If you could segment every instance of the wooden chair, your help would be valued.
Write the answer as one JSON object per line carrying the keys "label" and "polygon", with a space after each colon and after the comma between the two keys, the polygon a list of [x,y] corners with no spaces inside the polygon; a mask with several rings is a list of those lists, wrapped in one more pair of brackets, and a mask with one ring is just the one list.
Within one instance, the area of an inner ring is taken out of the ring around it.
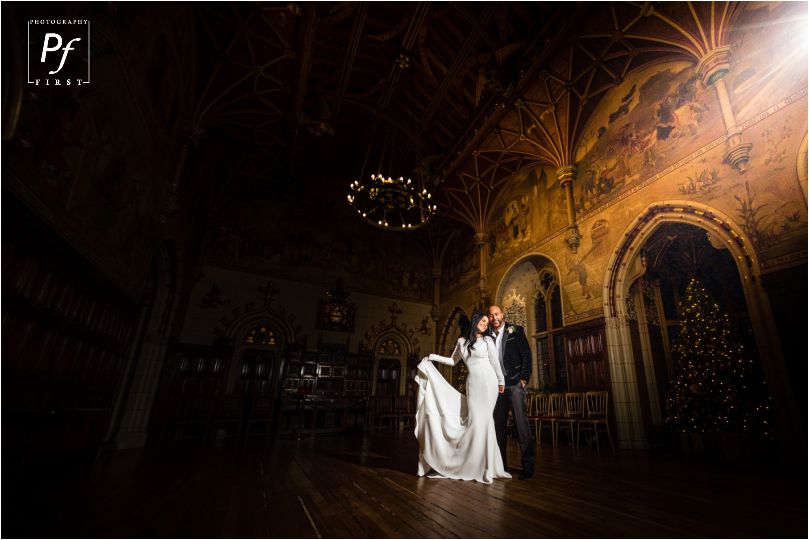
{"label": "wooden chair", "polygon": [[[255,435],[261,435],[267,438],[271,434],[274,421],[274,399],[269,396],[255,396],[252,400],[249,416],[244,423],[244,430],[247,437]],[[261,429],[256,431],[256,426]]]}
{"label": "wooden chair", "polygon": [[551,439],[553,443],[553,447],[556,448],[557,439],[556,438],[556,422],[565,415],[565,394],[561,392],[555,392],[548,396],[548,411],[543,418],[543,420],[551,424]]}
{"label": "wooden chair", "polygon": [[[598,434],[605,431],[613,451],[615,451],[609,428],[608,412],[609,396],[608,392],[604,391],[592,391],[585,394],[585,400],[586,404],[585,417],[579,420],[579,434],[582,429],[592,429],[594,438],[596,442],[597,451],[600,451]],[[603,425],[603,429],[599,428]]]}
{"label": "wooden chair", "polygon": [[240,395],[223,395],[219,401],[211,422],[210,433],[210,437],[217,438],[220,430],[223,432],[223,438],[232,437],[238,437],[241,435],[244,418],[244,396]]}
{"label": "wooden chair", "polygon": [[532,406],[528,416],[529,422],[533,422],[537,445],[541,445],[541,436],[543,426],[549,428],[553,444],[554,438],[554,432],[553,417],[550,413],[550,394],[546,393],[537,393],[532,396]]}
{"label": "wooden chair", "polygon": [[565,404],[564,413],[556,419],[555,424],[556,435],[555,436],[558,442],[558,435],[560,428],[564,428],[568,429],[568,439],[574,448],[577,446],[574,436],[574,424],[576,424],[584,417],[585,411],[585,395],[580,392],[569,392],[564,394],[564,402]]}

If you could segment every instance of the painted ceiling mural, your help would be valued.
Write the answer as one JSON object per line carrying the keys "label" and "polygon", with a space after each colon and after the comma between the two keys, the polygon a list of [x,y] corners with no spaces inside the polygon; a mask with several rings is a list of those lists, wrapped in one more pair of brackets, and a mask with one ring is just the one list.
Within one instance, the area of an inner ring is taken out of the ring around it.
{"label": "painted ceiling mural", "polygon": [[511,180],[499,189],[492,207],[491,216],[487,228],[489,232],[489,256],[495,264],[511,259],[521,253],[541,239],[558,230],[566,224],[565,203],[564,194],[557,182],[555,172],[549,167],[534,167],[516,174]]}
{"label": "painted ceiling mural", "polygon": [[687,61],[649,66],[628,76],[625,82],[608,92],[584,131],[576,152],[577,179],[574,185],[574,199],[577,212],[584,213],[594,209],[614,196],[653,175],[678,157],[686,154],[722,135],[723,131],[718,103],[713,88],[705,88],[697,75],[695,66]]}

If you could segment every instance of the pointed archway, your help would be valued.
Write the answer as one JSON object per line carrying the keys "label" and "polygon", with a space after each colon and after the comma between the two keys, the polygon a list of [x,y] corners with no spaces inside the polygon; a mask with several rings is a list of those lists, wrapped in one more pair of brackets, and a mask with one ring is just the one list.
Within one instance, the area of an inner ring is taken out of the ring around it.
{"label": "pointed archway", "polygon": [[761,269],[751,243],[739,226],[718,210],[689,200],[651,204],[630,224],[610,258],[604,278],[604,308],[606,336],[619,447],[644,449],[648,446],[643,427],[642,410],[627,312],[627,300],[630,286],[642,272],[640,249],[662,223],[687,223],[703,229],[728,250],[736,264],[756,341],[761,351],[767,351],[766,357],[762,357],[762,367],[773,397],[773,405],[777,423],[787,448],[797,448],[795,422],[798,417],[793,395],[789,385],[780,345],[766,293],[761,284]]}

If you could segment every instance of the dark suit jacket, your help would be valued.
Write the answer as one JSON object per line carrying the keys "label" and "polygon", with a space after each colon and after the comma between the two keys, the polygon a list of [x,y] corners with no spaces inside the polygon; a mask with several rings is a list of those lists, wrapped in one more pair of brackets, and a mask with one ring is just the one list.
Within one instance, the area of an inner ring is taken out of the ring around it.
{"label": "dark suit jacket", "polygon": [[[502,363],[504,370],[504,378],[506,386],[511,386],[519,384],[520,379],[525,380],[528,384],[532,371],[532,361],[530,347],[523,327],[506,323],[502,331],[504,332],[503,339]],[[513,330],[509,334],[509,329]]]}

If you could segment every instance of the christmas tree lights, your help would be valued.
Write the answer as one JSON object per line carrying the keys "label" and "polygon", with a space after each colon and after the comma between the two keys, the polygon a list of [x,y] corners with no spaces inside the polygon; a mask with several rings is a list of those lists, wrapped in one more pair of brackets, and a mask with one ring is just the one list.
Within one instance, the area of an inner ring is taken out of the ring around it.
{"label": "christmas tree lights", "polygon": [[679,303],[680,319],[680,333],[672,348],[674,371],[666,401],[666,423],[676,431],[697,433],[716,432],[755,433],[766,438],[773,437],[769,395],[758,363],[732,334],[729,316],[720,307],[696,279],[692,279],[686,289],[684,297]]}

